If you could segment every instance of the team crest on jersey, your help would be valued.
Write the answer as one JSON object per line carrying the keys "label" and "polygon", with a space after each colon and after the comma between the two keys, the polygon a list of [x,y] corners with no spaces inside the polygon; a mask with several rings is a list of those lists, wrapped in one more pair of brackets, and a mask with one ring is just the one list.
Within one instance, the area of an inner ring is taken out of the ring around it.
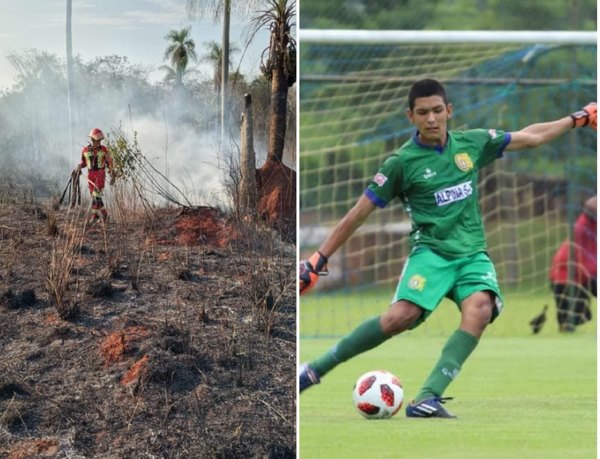
{"label": "team crest on jersey", "polygon": [[385,184],[388,179],[385,175],[379,172],[374,176],[373,181],[380,187],[381,187]]}
{"label": "team crest on jersey", "polygon": [[408,283],[408,287],[413,290],[416,290],[421,291],[425,288],[426,279],[422,276],[418,274],[414,274],[409,280]]}
{"label": "team crest on jersey", "polygon": [[473,167],[473,163],[468,153],[460,153],[456,155],[455,156],[455,162],[457,166],[461,171],[466,172],[470,171]]}

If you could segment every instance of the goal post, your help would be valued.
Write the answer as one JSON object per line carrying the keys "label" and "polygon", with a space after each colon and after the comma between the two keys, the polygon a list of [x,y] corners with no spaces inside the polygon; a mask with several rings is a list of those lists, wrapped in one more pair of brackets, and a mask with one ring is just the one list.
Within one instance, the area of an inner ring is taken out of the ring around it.
{"label": "goal post", "polygon": [[321,44],[333,43],[338,44],[409,44],[422,43],[426,44],[471,43],[489,43],[493,44],[510,43],[521,45],[533,44],[586,45],[595,45],[597,40],[597,32],[575,31],[553,31],[549,32],[539,31],[452,31],[430,30],[416,31],[410,30],[338,30],[316,29],[300,29],[300,37],[302,44],[316,43]]}
{"label": "goal post", "polygon": [[[413,82],[428,77],[443,81],[454,109],[450,129],[491,128],[513,131],[533,123],[560,118],[597,98],[596,32],[430,31],[360,31],[300,29],[300,254],[304,257],[317,248],[334,225],[359,198],[383,160],[410,138],[414,129],[405,116],[408,91]],[[490,255],[495,262],[503,291],[541,299],[538,303],[529,305],[532,313],[551,300],[548,272],[553,253],[568,236],[585,199],[596,193],[596,134],[590,129],[577,129],[541,148],[511,153],[481,171],[479,182],[480,198]],[[370,303],[373,298],[389,300],[408,253],[410,219],[398,201],[381,210],[377,210],[359,230],[330,260],[331,275],[319,281],[318,292],[301,298],[300,334],[304,336],[338,335],[372,312]],[[331,309],[317,298],[331,294]],[[378,303],[375,310],[381,312],[386,304]],[[335,298],[344,298],[341,309]]]}

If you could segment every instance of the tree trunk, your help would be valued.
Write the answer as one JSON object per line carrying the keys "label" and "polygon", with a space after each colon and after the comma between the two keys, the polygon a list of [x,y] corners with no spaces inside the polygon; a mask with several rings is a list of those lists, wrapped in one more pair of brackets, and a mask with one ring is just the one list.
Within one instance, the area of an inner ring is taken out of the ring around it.
{"label": "tree trunk", "polygon": [[73,67],[72,44],[72,0],[67,0],[66,21],[66,51],[67,73],[67,97],[68,111],[69,133],[69,149],[70,155],[75,153],[75,162],[77,159],[76,152],[71,152],[74,148],[72,107],[73,103],[72,100],[74,95],[73,92]]}
{"label": "tree trunk", "polygon": [[287,107],[288,87],[286,75],[284,69],[284,61],[282,53],[275,52],[277,55],[275,64],[273,70],[271,84],[271,111],[269,129],[269,136],[268,155],[271,160],[282,162],[287,123]]}
{"label": "tree trunk", "polygon": [[241,130],[241,156],[240,160],[241,178],[238,201],[240,205],[242,214],[256,216],[257,202],[256,169],[256,163],[255,154],[253,146],[253,125],[252,102],[250,94],[245,94],[244,99],[245,104]]}
{"label": "tree trunk", "polygon": [[231,0],[225,0],[223,16],[223,26],[222,49],[223,59],[221,69],[221,141],[223,143],[227,126],[227,115],[226,115],[228,103],[228,91],[227,91],[229,75],[229,45],[230,23]]}

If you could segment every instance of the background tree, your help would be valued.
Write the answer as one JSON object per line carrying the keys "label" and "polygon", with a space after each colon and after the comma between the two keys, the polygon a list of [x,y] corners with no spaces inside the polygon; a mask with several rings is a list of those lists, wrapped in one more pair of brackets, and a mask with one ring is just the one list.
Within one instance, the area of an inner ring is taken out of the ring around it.
{"label": "background tree", "polygon": [[533,0],[525,2],[518,0],[457,0],[453,1],[431,0],[424,2],[420,0],[354,0],[346,2],[342,10],[336,2],[325,2],[321,0],[302,0],[301,18],[303,28],[368,29],[380,30],[385,29],[395,30],[402,29],[410,30],[431,29],[449,30],[453,29],[490,30],[597,30],[597,0]]}
{"label": "background tree", "polygon": [[[215,93],[220,95],[222,87],[222,68],[224,60],[224,55],[222,46],[217,42],[215,40],[205,43],[208,52],[203,55],[200,60],[209,63],[213,69],[213,80]],[[229,50],[229,57],[240,49],[232,45],[230,45]],[[228,67],[232,66],[230,61]]]}
{"label": "background tree", "polygon": [[[223,63],[229,63],[229,58],[230,46],[229,42],[230,16],[232,11],[237,12],[241,17],[245,17],[251,12],[255,10],[261,2],[258,0],[187,0],[187,9],[189,17],[194,19],[198,16],[212,15],[215,21],[222,18],[223,24],[222,45]],[[221,140],[223,140],[226,128],[226,124],[228,101],[228,94],[227,90],[229,81],[229,69],[227,65],[221,65]]]}
{"label": "background tree", "polygon": [[[66,17],[66,52],[67,74],[67,99],[69,122],[69,150],[73,149],[74,145],[73,138],[73,104],[74,100],[73,81],[73,64],[72,41],[72,0],[67,0]],[[71,151],[75,158],[77,157],[75,151]]]}
{"label": "background tree", "polygon": [[267,8],[259,12],[252,21],[256,30],[266,27],[270,30],[270,41],[262,56],[261,70],[270,86],[269,126],[268,130],[267,159],[257,172],[256,178],[258,194],[257,210],[260,217],[273,227],[278,229],[283,238],[291,241],[295,240],[296,214],[296,172],[282,162],[286,138],[288,114],[288,89],[296,82],[296,47],[291,32],[295,24],[294,1],[282,0],[266,0]]}
{"label": "background tree", "polygon": [[[15,136],[19,139],[15,143],[11,140],[6,143],[13,145],[9,150],[0,152],[0,157],[4,153],[10,156],[20,157],[24,165],[31,167],[42,159],[42,155],[50,149],[63,152],[71,152],[72,146],[67,138],[68,134],[68,108],[65,102],[67,95],[64,62],[55,55],[30,49],[22,52],[9,54],[6,58],[16,72],[15,83],[12,90],[1,94],[6,104],[1,111],[4,118],[2,139]],[[39,110],[43,106],[52,106],[54,110]],[[46,132],[62,133],[62,135],[50,136]],[[13,93],[20,97],[10,97]]]}
{"label": "background tree", "polygon": [[[269,27],[271,34],[269,46],[263,54],[263,60],[261,67],[263,74],[271,84],[271,108],[269,128],[268,159],[282,162],[287,124],[288,90],[296,81],[296,50],[295,41],[291,34],[291,30],[295,24],[295,1],[281,0],[266,0],[270,8],[263,11],[253,20],[256,28]],[[264,54],[268,55],[265,61]]]}
{"label": "background tree", "polygon": [[162,81],[166,84],[172,86],[176,86],[177,82],[177,73],[175,69],[169,65],[162,65],[158,68],[166,73],[165,74]]}
{"label": "background tree", "polygon": [[183,84],[183,77],[190,62],[198,59],[195,49],[195,44],[194,39],[190,38],[191,26],[180,30],[172,30],[164,37],[170,43],[165,52],[164,56],[164,60],[169,60],[172,68],[175,74],[175,86],[180,88]]}

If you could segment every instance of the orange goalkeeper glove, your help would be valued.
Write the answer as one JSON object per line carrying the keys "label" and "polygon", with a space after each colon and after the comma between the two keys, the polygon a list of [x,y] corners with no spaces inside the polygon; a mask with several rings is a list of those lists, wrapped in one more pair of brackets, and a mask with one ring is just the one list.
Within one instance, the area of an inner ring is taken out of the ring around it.
{"label": "orange goalkeeper glove", "polygon": [[324,255],[317,251],[307,260],[300,261],[299,269],[300,295],[306,293],[317,283],[319,276],[324,276],[328,275],[328,271],[326,267],[328,260]]}
{"label": "orange goalkeeper glove", "polygon": [[592,102],[583,107],[580,111],[575,112],[570,115],[573,121],[573,128],[578,127],[583,127],[589,125],[595,130],[597,130],[597,107],[596,102]]}

